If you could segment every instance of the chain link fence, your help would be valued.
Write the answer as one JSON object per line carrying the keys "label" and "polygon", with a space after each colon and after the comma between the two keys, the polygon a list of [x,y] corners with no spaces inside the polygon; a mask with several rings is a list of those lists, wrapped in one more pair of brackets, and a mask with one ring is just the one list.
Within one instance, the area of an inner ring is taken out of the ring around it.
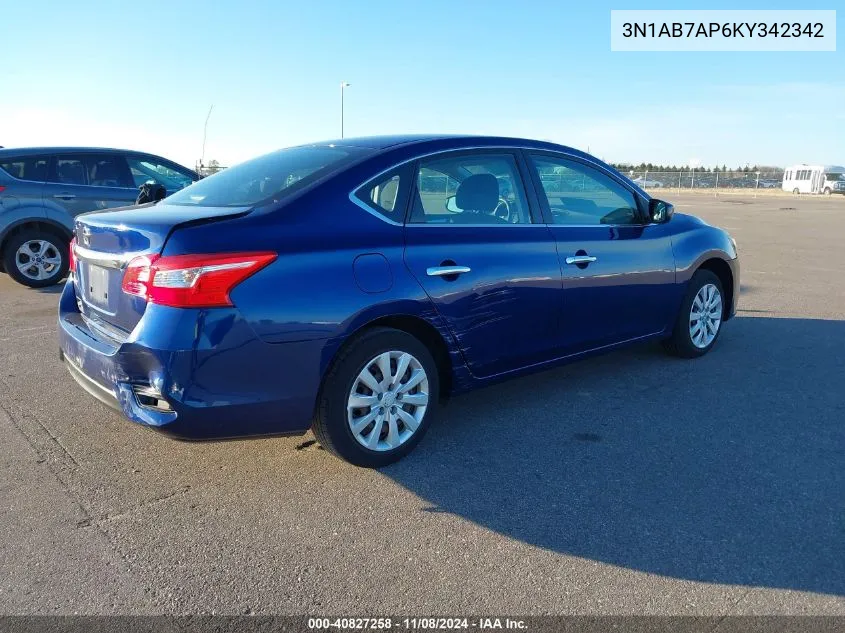
{"label": "chain link fence", "polygon": [[688,169],[681,171],[657,171],[637,170],[621,171],[627,176],[645,190],[671,189],[680,190],[709,190],[718,191],[727,190],[748,191],[781,190],[783,171],[751,171],[733,170],[717,171]]}

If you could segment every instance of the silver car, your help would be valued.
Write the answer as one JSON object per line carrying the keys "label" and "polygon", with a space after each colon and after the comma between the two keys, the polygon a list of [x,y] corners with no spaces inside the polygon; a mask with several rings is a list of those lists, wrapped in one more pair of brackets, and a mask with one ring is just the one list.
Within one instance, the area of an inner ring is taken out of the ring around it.
{"label": "silver car", "polygon": [[43,287],[57,283],[67,274],[69,263],[68,248],[72,233],[74,217],[81,213],[135,204],[139,187],[150,182],[162,185],[168,195],[196,181],[198,177],[194,171],[155,155],[125,150],[92,148],[43,148],[0,149],[0,268],[17,281],[31,287]]}

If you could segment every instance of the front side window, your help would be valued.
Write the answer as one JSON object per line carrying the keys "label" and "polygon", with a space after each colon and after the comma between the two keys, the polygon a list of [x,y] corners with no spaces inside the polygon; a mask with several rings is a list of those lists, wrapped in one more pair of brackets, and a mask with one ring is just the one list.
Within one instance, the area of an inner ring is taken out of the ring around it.
{"label": "front side window", "polygon": [[178,191],[190,185],[195,181],[192,175],[175,169],[158,161],[151,157],[129,155],[127,160],[135,188],[147,183],[153,183],[161,185],[165,188],[168,194]]}
{"label": "front side window", "polygon": [[417,176],[417,189],[410,219],[410,223],[445,224],[478,224],[491,225],[531,223],[530,213],[514,156],[510,154],[478,153],[421,161]]}
{"label": "front side window", "polygon": [[321,146],[303,146],[276,151],[229,168],[201,180],[169,197],[168,204],[192,206],[196,205],[229,207],[252,206],[264,203],[276,202],[348,164],[362,153],[360,149],[345,147]]}
{"label": "front side window", "polygon": [[47,168],[49,161],[49,156],[23,156],[21,157],[13,157],[0,159],[0,168],[13,177],[22,180],[41,182],[46,181]]}
{"label": "front side window", "polygon": [[583,226],[598,225],[633,225],[642,223],[636,199],[633,193],[607,175],[598,170],[573,160],[543,155],[531,155],[532,161],[543,189],[554,224]]}

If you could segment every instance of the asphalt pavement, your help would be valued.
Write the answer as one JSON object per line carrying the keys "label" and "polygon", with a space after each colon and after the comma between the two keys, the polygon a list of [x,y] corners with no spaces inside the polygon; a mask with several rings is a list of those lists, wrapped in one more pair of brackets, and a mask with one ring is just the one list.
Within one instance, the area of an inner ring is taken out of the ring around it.
{"label": "asphalt pavement", "polygon": [[215,443],[181,443],[139,428],[90,398],[72,380],[58,361],[55,316],[59,288],[30,291],[0,274],[0,613],[127,614],[184,613],[353,615],[510,614],[845,614],[845,248],[845,198],[711,196],[665,193],[681,212],[692,212],[731,231],[738,242],[742,265],[740,310],[709,355],[691,362],[671,358],[651,344],[533,375],[456,398],[446,406],[420,446],[404,461],[379,471],[354,468],[323,452],[310,436]]}

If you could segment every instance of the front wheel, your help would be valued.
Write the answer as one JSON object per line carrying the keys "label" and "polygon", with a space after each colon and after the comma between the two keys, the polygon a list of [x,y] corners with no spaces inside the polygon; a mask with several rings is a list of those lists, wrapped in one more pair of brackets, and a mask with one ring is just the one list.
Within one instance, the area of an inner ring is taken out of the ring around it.
{"label": "front wheel", "polygon": [[8,239],[4,247],[3,257],[5,270],[17,282],[33,288],[41,288],[56,284],[67,274],[69,266],[69,245],[65,240],[52,233],[40,230],[25,230]]}
{"label": "front wheel", "polygon": [[830,188],[825,188],[824,191],[824,195],[828,196],[832,195],[830,194],[832,193]]}
{"label": "front wheel", "polygon": [[686,358],[692,358],[704,355],[711,349],[720,333],[724,311],[723,289],[719,278],[710,270],[699,270],[692,277],[671,336],[664,344],[665,348],[674,355]]}
{"label": "front wheel", "polygon": [[328,451],[357,466],[380,467],[397,461],[409,453],[423,437],[435,413],[439,391],[439,378],[436,365],[430,352],[420,341],[408,333],[390,328],[373,328],[359,337],[341,352],[326,377],[319,399],[313,430],[318,441]]}

